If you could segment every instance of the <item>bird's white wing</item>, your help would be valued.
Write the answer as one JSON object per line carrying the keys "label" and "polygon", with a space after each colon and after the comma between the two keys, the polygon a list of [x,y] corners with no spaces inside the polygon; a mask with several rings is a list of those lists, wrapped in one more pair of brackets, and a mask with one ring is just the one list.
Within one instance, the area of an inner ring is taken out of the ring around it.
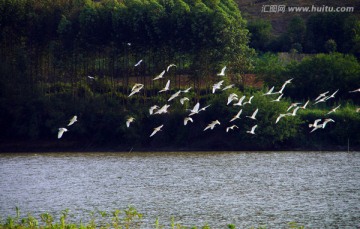
{"label": "bird's white wing", "polygon": [[73,116],[70,120],[68,125],[66,126],[70,126],[74,124],[77,120],[77,116],[75,116],[77,115]]}
{"label": "bird's white wing", "polygon": [[322,98],[323,97],[325,97],[328,92],[329,94],[329,91],[327,91],[325,92],[320,94],[315,100],[316,101]]}
{"label": "bird's white wing", "polygon": [[284,116],[280,114],[277,118],[275,123],[276,123],[280,122],[278,121]]}
{"label": "bird's white wing", "polygon": [[163,77],[163,76],[165,72],[165,70],[163,70],[160,74],[153,79],[153,80],[157,80]]}
{"label": "bird's white wing", "polygon": [[136,66],[141,65],[139,64],[143,61],[141,60],[137,62],[134,66]]}
{"label": "bird's white wing", "polygon": [[188,101],[189,99],[190,98],[184,97],[180,99],[180,103],[183,105],[185,101]]}
{"label": "bird's white wing", "polygon": [[240,111],[229,121],[231,122],[237,119],[240,119],[240,116],[242,112],[242,109],[240,109]]}
{"label": "bird's white wing", "polygon": [[157,133],[159,131],[161,131],[161,129],[163,126],[162,124],[161,126],[154,128],[154,130],[150,136],[151,137]]}
{"label": "bird's white wing", "polygon": [[58,135],[58,139],[60,139],[62,137],[63,133],[67,131],[67,129],[65,128],[59,128]]}
{"label": "bird's white wing", "polygon": [[193,119],[190,117],[186,117],[184,120],[184,125],[188,125],[186,124],[190,121],[191,122],[193,122]]}
{"label": "bird's white wing", "polygon": [[274,85],[269,91],[262,95],[269,95],[273,92],[274,88]]}
{"label": "bird's white wing", "polygon": [[199,111],[205,111],[208,107],[212,106],[210,105],[212,104],[208,105],[200,109]]}
{"label": "bird's white wing", "polygon": [[300,107],[297,107],[293,110],[292,115],[293,116],[295,116]]}
{"label": "bird's white wing", "polygon": [[155,131],[154,129],[150,136],[151,137],[155,135],[155,134],[159,131],[155,129]]}
{"label": "bird's white wing", "polygon": [[360,92],[360,88],[352,91],[349,91],[349,93]]}
{"label": "bird's white wing", "polygon": [[304,104],[305,105],[300,108],[305,109],[306,109],[307,104],[308,106],[309,100],[306,100],[308,101]]}
{"label": "bird's white wing", "polygon": [[254,132],[257,127],[257,125],[254,125],[251,130],[251,132],[253,132],[254,134]]}
{"label": "bird's white wing", "polygon": [[321,120],[322,119],[316,119],[314,122],[313,126],[317,126],[318,124]]}
{"label": "bird's white wing", "polygon": [[224,76],[225,74],[226,66],[222,68],[220,73],[216,74],[219,76]]}
{"label": "bird's white wing", "polygon": [[165,88],[168,90],[170,86],[170,80],[168,80],[166,84]]}
{"label": "bird's white wing", "polygon": [[167,100],[170,101],[177,97],[179,94],[177,91],[176,94],[175,92],[172,96],[171,94],[171,97]]}
{"label": "bird's white wing", "polygon": [[245,95],[241,97],[239,101],[240,104],[243,102],[246,97]]}
{"label": "bird's white wing", "polygon": [[200,103],[199,102],[193,107],[192,111],[194,112],[198,112],[199,111]]}
{"label": "bird's white wing", "polygon": [[176,67],[176,65],[174,64],[170,64],[167,68],[167,73],[171,67]]}
{"label": "bird's white wing", "polygon": [[255,96],[251,96],[248,101],[247,103],[251,103],[251,102],[254,97]]}
{"label": "bird's white wing", "polygon": [[257,108],[252,115],[252,117],[256,118],[254,117],[256,116],[258,112],[258,108]]}

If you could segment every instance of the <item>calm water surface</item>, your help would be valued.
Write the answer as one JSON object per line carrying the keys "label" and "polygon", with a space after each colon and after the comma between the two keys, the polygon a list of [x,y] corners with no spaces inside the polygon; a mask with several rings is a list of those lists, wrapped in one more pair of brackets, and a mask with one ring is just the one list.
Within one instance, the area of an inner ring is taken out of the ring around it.
{"label": "calm water surface", "polygon": [[19,207],[23,213],[31,213],[36,216],[44,212],[60,215],[61,210],[69,208],[75,221],[77,216],[84,220],[93,211],[100,210],[111,211],[117,209],[124,209],[131,204],[140,212],[144,214],[143,228],[154,228],[155,217],[159,217],[160,223],[169,225],[171,216],[175,216],[175,221],[188,226],[209,224],[213,228],[226,228],[226,224],[233,223],[239,228],[247,228],[266,224],[270,228],[285,228],[288,222],[295,221],[309,228],[360,228],[360,152],[279,152],[257,153],[234,152],[220,153],[171,153],[76,153],[0,154],[0,216],[15,216],[15,206]]}

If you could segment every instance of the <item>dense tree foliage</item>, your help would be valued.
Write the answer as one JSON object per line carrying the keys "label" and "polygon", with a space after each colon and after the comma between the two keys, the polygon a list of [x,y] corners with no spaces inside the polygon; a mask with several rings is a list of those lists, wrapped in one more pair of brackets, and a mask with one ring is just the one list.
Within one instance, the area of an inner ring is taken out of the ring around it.
{"label": "dense tree foliage", "polygon": [[301,61],[287,61],[281,60],[279,56],[275,54],[267,53],[258,58],[258,59],[255,63],[256,74],[269,86],[280,86],[282,82],[292,77],[296,82],[296,86],[289,86],[288,95],[294,99],[299,99],[316,98],[320,92],[339,90],[337,97],[347,100],[350,99],[356,102],[360,102],[358,98],[354,97],[350,94],[348,92],[358,86],[360,78],[360,65],[356,58],[352,55],[338,53],[324,54],[318,54],[306,57]]}
{"label": "dense tree foliage", "polygon": [[257,50],[258,50],[263,52],[267,50],[270,42],[272,38],[272,33],[271,35],[272,30],[272,26],[270,22],[265,20],[259,19],[255,20],[249,21],[248,26],[249,31],[251,35],[250,44],[250,46]]}
{"label": "dense tree foliage", "polygon": [[[271,54],[266,54],[254,60],[254,51],[248,47],[249,35],[244,21],[235,3],[231,0],[132,0],[126,1],[105,0],[101,1],[77,0],[38,1],[34,0],[2,0],[0,7],[0,128],[5,131],[0,132],[1,143],[11,140],[20,141],[43,141],[53,146],[79,146],[85,149],[107,145],[129,149],[133,147],[166,147],[216,149],[264,149],[296,146],[296,139],[307,139],[306,121],[312,121],[313,112],[299,112],[300,116],[288,117],[275,126],[274,120],[280,113],[284,113],[293,100],[306,100],[325,90],[341,88],[340,94],[345,101],[335,101],[342,104],[349,98],[349,112],[336,114],[347,122],[349,132],[359,139],[358,134],[352,129],[359,120],[350,110],[355,108],[352,103],[360,101],[344,92],[353,88],[359,80],[359,64],[353,56],[334,53],[334,41],[338,50],[344,48],[335,37],[328,45],[331,54],[321,54],[296,63],[288,63]],[[249,115],[259,107],[257,136],[245,134],[256,122],[240,120],[236,122],[241,132],[225,132],[225,125],[239,111],[238,107],[225,105],[230,93],[254,97],[253,102],[242,109],[245,115]],[[289,86],[284,100],[278,103],[269,102],[274,98],[261,96],[264,92],[242,85],[243,74],[252,70],[253,63],[254,71],[268,87],[280,87],[287,78],[294,78],[297,87]],[[183,105],[173,100],[168,114],[150,116],[148,109],[155,104],[164,105],[172,93],[190,86],[192,90],[188,95],[190,102]],[[182,126],[183,119],[196,102],[209,106],[208,111],[197,115],[192,126]],[[256,36],[268,36],[270,27],[267,23],[253,23],[251,28],[254,47],[260,47],[263,40],[256,40]],[[76,114],[79,120],[61,140],[56,139],[57,128],[67,125],[68,120]],[[236,83],[236,87],[214,94],[210,93],[211,85],[221,79],[227,84]],[[304,25],[298,20],[294,20],[292,29],[288,34],[297,45],[304,41],[294,36]],[[202,131],[207,124],[217,118],[224,124],[210,133]],[[166,79],[153,82],[152,78],[164,70],[171,62],[177,65],[166,73]],[[144,89],[133,97],[127,97],[134,82],[145,84]],[[148,138],[154,127],[161,124],[165,125],[158,138]],[[158,93],[168,79],[172,79],[170,92]],[[131,116],[136,119],[131,128],[127,128],[124,121]],[[216,75],[226,64],[226,77]],[[328,139],[333,139],[337,132],[331,132]],[[341,144],[346,137],[344,132],[340,142],[332,142]],[[138,67],[134,66],[140,59],[144,60]]]}
{"label": "dense tree foliage", "polygon": [[300,53],[320,53],[337,51],[343,53],[347,53],[352,54],[359,58],[359,47],[360,22],[358,18],[352,14],[340,13],[320,13],[312,15],[305,21],[302,17],[294,16],[289,22],[285,32],[276,37],[270,33],[271,29],[271,25],[269,21],[255,20],[249,21],[248,26],[251,36],[250,44],[259,51],[264,52],[268,51],[281,52],[288,52],[291,50],[295,50]]}

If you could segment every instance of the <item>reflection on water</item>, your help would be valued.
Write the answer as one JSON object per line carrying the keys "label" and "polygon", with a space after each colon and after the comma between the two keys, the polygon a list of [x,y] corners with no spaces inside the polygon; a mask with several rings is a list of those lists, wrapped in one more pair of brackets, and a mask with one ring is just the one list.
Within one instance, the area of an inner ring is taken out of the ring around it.
{"label": "reflection on water", "polygon": [[94,153],[4,154],[0,155],[0,217],[15,215],[15,206],[19,207],[24,214],[30,212],[36,216],[40,213],[47,212],[59,215],[60,211],[69,208],[71,213],[85,219],[90,211],[124,209],[129,205],[135,206],[137,210],[145,215],[144,228],[152,228],[156,217],[163,223],[169,223],[171,215],[178,222],[188,226],[209,224],[212,228],[226,228],[226,224],[233,223],[239,228],[247,228],[266,224],[270,228],[285,227],[291,220],[311,228],[360,228],[360,153],[330,152],[279,152],[257,153],[234,152],[220,153],[174,153]]}

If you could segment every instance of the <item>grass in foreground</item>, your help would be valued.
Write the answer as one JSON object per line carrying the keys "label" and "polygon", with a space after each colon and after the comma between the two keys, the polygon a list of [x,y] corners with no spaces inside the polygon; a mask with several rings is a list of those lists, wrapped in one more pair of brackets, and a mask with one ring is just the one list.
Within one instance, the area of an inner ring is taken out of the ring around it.
{"label": "grass in foreground", "polygon": [[[104,229],[108,229],[112,228],[117,229],[141,229],[143,214],[139,213],[134,207],[130,206],[124,210],[116,210],[110,213],[103,211],[92,212],[90,220],[86,223],[80,221],[80,223],[74,223],[67,221],[69,214],[69,210],[67,209],[61,212],[59,220],[55,221],[53,216],[48,213],[44,213],[40,214],[40,220],[39,220],[30,214],[23,218],[20,217],[20,211],[18,207],[16,207],[16,217],[8,217],[4,220],[0,219],[0,229],[93,229],[97,228]],[[210,225],[187,227],[175,222],[174,217],[171,218],[170,226],[161,225],[157,217],[155,220],[153,228],[156,229],[163,229],[167,228],[176,229],[211,229]],[[287,228],[292,229],[304,229],[304,226],[300,226],[294,222],[289,222]],[[235,224],[228,224],[226,228],[232,229],[236,229]],[[256,229],[266,229],[266,226],[260,226]],[[251,227],[251,229],[255,229],[255,227]]]}

